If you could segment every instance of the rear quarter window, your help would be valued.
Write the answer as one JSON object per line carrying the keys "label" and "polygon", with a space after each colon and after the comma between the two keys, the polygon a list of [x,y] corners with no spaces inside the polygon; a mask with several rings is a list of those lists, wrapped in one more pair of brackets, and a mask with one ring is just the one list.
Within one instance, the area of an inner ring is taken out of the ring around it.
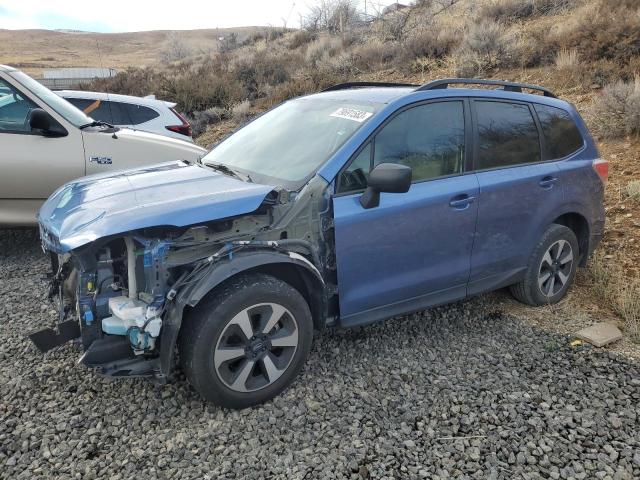
{"label": "rear quarter window", "polygon": [[547,160],[563,158],[579,150],[583,146],[584,141],[580,132],[575,123],[568,112],[560,108],[537,104],[533,104],[541,124],[545,147],[545,156]]}
{"label": "rear quarter window", "polygon": [[144,123],[158,117],[159,113],[154,110],[150,108],[138,105],[132,104],[124,104],[123,102],[122,106],[127,112],[130,118],[133,125]]}

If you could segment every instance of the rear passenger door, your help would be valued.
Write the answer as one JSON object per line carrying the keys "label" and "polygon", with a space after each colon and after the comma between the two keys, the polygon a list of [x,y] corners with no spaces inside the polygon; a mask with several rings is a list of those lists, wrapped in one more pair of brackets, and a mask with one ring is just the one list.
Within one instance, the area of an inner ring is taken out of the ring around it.
{"label": "rear passenger door", "polygon": [[527,103],[485,99],[476,99],[471,102],[474,121],[474,165],[480,188],[478,208],[478,221],[471,259],[471,271],[468,294],[473,294],[507,285],[513,283],[524,270],[529,256],[563,199],[562,187],[559,183],[559,167],[555,161],[542,161],[543,143],[533,106]]}
{"label": "rear passenger door", "polygon": [[[337,193],[333,199],[336,254],[341,321],[346,325],[364,323],[464,297],[469,274],[471,249],[476,222],[478,186],[476,176],[468,171],[465,125],[470,123],[467,103],[461,100],[433,102],[410,107],[393,116],[360,149],[337,177]],[[378,207],[364,209],[359,202],[371,168],[381,163],[400,163],[411,167],[413,183],[407,193],[382,193]]]}

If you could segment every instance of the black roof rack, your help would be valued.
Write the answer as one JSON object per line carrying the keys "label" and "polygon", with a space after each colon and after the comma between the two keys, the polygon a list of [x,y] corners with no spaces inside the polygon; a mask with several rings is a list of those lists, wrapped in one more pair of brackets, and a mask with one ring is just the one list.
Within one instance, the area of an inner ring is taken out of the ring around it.
{"label": "black roof rack", "polygon": [[373,87],[419,87],[419,85],[404,83],[382,82],[374,82],[361,81],[357,82],[350,82],[333,85],[321,91],[323,92],[327,92],[354,88]]}
{"label": "black roof rack", "polygon": [[548,89],[539,86],[528,84],[496,80],[462,78],[450,78],[448,79],[442,79],[433,81],[425,84],[416,89],[416,91],[421,91],[441,89],[446,89],[450,85],[456,84],[479,85],[487,85],[502,86],[505,91],[509,91],[521,93],[523,89],[527,89],[542,92],[544,96],[554,98],[558,97]]}

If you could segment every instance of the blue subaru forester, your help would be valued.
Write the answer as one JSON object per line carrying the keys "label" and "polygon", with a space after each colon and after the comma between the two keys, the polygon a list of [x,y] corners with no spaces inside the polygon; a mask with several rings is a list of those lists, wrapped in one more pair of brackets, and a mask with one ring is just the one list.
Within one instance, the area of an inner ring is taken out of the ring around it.
{"label": "blue subaru forester", "polygon": [[[337,85],[319,93],[291,100],[269,111],[228,137],[197,163],[177,161],[148,168],[87,177],[61,187],[42,207],[39,218],[43,247],[52,254],[53,273],[50,294],[58,298],[61,318],[56,328],[31,333],[32,341],[43,351],[79,337],[85,349],[81,362],[113,377],[143,376],[165,381],[178,357],[188,379],[204,398],[225,407],[241,408],[265,401],[287,388],[300,370],[310,350],[314,328],[361,325],[508,286],[518,300],[534,306],[559,302],[602,237],[604,223],[603,192],[608,170],[576,109],[542,87],[490,80],[447,79],[420,86],[362,82]],[[450,88],[457,85],[478,85],[484,88]]]}

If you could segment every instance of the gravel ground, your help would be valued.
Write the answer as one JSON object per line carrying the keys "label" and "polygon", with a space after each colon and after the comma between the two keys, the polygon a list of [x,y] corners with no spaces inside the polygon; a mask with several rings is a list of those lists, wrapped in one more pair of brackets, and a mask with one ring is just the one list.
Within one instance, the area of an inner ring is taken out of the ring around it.
{"label": "gravel ground", "polygon": [[482,298],[352,331],[317,334],[307,367],[292,388],[268,404],[244,411],[226,411],[204,404],[178,371],[164,388],[142,380],[113,381],[99,377],[75,364],[80,352],[72,344],[41,356],[25,337],[25,332],[51,323],[55,315],[45,298],[45,283],[40,279],[48,268],[33,231],[0,231],[0,478],[151,478],[200,479],[229,478],[504,478],[625,479],[640,478],[640,371],[637,365],[605,351],[569,347],[566,337],[536,330],[494,310]]}

